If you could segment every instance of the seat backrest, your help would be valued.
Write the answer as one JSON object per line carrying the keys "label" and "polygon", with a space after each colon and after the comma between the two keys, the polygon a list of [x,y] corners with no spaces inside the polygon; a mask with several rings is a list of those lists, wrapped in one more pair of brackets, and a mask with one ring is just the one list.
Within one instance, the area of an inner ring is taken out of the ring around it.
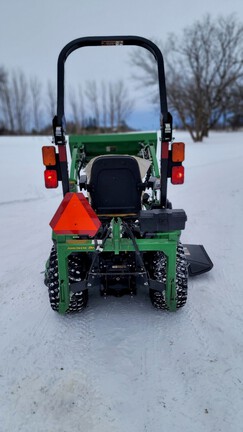
{"label": "seat backrest", "polygon": [[99,214],[108,214],[112,215],[127,214],[137,214],[141,208],[141,204],[142,182],[138,163],[136,159],[131,156],[119,155],[110,156],[101,156],[95,159],[92,166],[91,171],[89,187],[92,208]]}

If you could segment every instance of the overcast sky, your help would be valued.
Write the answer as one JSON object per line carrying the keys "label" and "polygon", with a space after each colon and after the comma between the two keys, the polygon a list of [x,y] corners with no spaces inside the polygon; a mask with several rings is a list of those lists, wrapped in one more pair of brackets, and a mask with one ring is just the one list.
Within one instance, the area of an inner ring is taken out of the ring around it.
{"label": "overcast sky", "polygon": [[[243,0],[116,0],[0,0],[0,15],[1,19],[0,32],[0,64],[8,70],[20,68],[29,76],[36,75],[46,83],[48,79],[54,82],[56,81],[56,64],[58,55],[63,46],[71,40],[79,37],[97,35],[135,35],[163,40],[171,32],[179,33],[182,29],[209,13],[213,16],[235,13],[243,23]],[[128,81],[130,74],[130,68],[128,58],[129,47],[102,48],[83,48],[75,52],[68,58],[66,68],[68,78],[70,83],[76,78],[81,83],[88,79],[117,79],[124,78]]]}

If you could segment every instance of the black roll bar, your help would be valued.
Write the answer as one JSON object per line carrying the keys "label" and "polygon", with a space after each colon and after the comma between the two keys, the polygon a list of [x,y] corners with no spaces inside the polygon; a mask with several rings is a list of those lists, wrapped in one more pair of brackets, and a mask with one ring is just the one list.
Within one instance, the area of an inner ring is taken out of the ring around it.
{"label": "black roll bar", "polygon": [[57,122],[59,126],[61,126],[65,117],[64,106],[64,67],[67,57],[74,51],[82,47],[91,46],[113,46],[130,45],[143,47],[152,53],[157,62],[158,70],[159,92],[161,113],[165,122],[168,114],[167,107],[167,102],[165,80],[163,56],[159,48],[154,43],[147,39],[136,36],[93,36],[91,37],[84,37],[76,39],[68,43],[62,50],[59,55],[58,62],[57,91]]}

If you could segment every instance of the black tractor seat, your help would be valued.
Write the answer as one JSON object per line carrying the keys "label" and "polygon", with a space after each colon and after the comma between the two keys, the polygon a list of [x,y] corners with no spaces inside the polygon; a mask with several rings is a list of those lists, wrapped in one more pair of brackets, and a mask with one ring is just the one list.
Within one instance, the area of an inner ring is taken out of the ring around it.
{"label": "black tractor seat", "polygon": [[139,165],[136,159],[131,156],[123,155],[104,155],[96,158],[93,162],[91,169],[90,179],[88,187],[91,199],[91,205],[98,215],[111,216],[120,216],[137,215],[141,209],[141,195],[144,188],[141,177]]}

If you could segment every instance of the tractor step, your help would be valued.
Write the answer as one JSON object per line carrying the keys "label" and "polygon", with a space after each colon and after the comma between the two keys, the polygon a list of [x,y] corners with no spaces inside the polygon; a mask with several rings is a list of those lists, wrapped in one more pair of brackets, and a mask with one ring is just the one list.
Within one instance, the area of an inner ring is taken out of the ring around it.
{"label": "tractor step", "polygon": [[189,276],[195,276],[209,271],[213,268],[213,264],[206,251],[203,245],[184,244],[183,247],[184,247],[185,255],[189,265],[188,268]]}

